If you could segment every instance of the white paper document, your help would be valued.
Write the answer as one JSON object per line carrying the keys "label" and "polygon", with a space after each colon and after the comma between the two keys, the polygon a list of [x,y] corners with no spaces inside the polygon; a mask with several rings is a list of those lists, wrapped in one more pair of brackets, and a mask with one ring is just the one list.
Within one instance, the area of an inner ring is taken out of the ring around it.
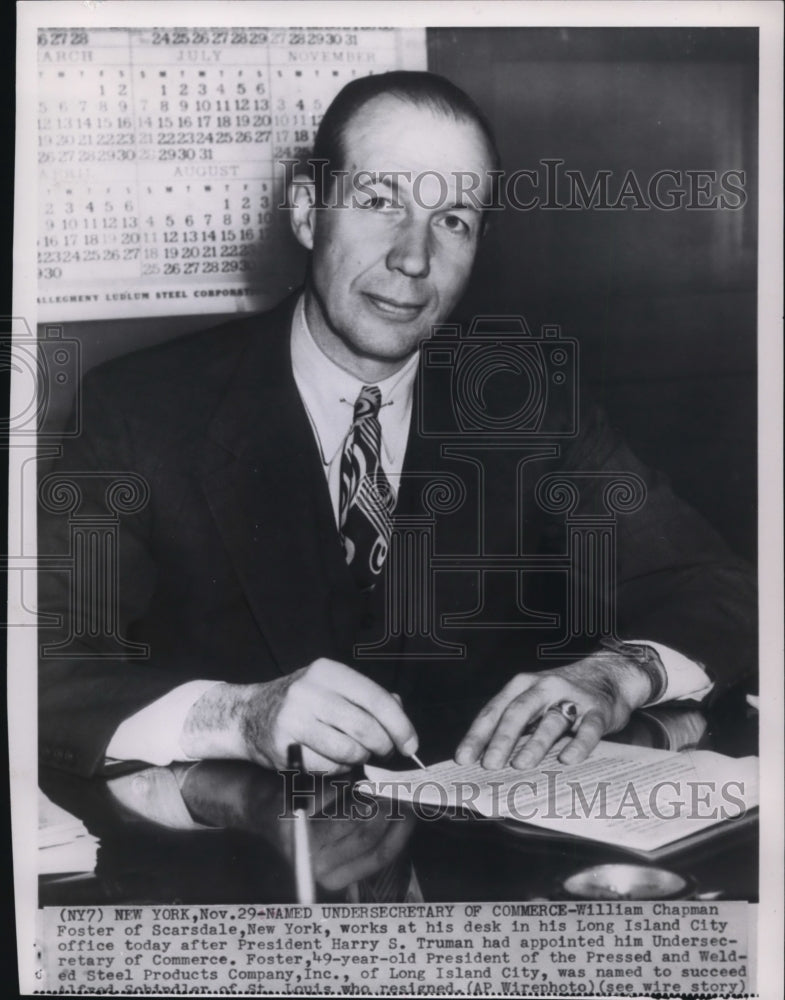
{"label": "white paper document", "polygon": [[366,765],[367,780],[361,784],[361,790],[376,796],[411,802],[416,806],[472,809],[484,817],[518,821],[541,828],[643,852],[653,851],[721,823],[739,822],[758,804],[757,757],[738,759],[707,751],[674,752],[601,741],[586,761],[568,767],[557,760],[563,744],[558,744],[535,769],[519,770],[509,767],[489,771],[478,764],[463,766],[447,760],[422,770],[392,771]]}
{"label": "white paper document", "polygon": [[89,833],[83,822],[52,801],[39,790],[38,871],[39,875],[91,872],[95,869],[99,839]]}

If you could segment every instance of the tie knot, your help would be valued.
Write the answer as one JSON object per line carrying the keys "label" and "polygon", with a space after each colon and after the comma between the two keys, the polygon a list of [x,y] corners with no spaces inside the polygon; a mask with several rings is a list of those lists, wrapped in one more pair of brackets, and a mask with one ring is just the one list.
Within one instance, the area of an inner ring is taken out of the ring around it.
{"label": "tie knot", "polygon": [[381,392],[378,386],[372,385],[362,387],[355,403],[354,410],[354,422],[370,417],[377,417],[381,406]]}

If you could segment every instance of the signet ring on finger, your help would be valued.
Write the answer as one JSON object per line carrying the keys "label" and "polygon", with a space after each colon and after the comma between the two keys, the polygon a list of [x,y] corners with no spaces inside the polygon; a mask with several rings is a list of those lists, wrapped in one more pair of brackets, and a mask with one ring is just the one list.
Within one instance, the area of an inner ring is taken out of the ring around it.
{"label": "signet ring on finger", "polygon": [[576,704],[572,701],[562,700],[552,705],[547,709],[547,713],[554,712],[564,717],[569,724],[570,728],[574,725],[578,715],[578,709]]}

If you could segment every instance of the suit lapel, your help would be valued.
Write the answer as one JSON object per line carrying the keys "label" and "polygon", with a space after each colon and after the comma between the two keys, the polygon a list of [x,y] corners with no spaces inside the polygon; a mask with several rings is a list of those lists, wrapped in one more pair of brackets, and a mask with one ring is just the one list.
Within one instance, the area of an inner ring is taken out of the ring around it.
{"label": "suit lapel", "polygon": [[[396,514],[405,517],[416,517],[431,521],[433,554],[455,554],[464,551],[467,543],[477,535],[477,515],[472,480],[465,463],[445,458],[442,453],[443,441],[439,436],[430,436],[420,433],[422,416],[420,409],[420,369],[414,388],[412,417]],[[461,641],[454,631],[440,628],[440,609],[465,607],[466,596],[463,592],[471,581],[464,573],[442,572],[431,578],[432,596],[431,611],[435,615],[432,626],[441,639],[449,643]],[[465,497],[453,511],[433,514],[424,501],[429,486],[440,481],[446,474],[465,486]],[[415,661],[422,644],[416,635],[402,636],[402,655],[405,661]],[[450,398],[434,398],[433,393],[440,389],[432,386],[431,405],[439,412],[449,412],[452,406]],[[431,567],[423,567],[427,574]]]}
{"label": "suit lapel", "polygon": [[294,302],[290,300],[269,315],[248,320],[258,325],[211,422],[201,476],[204,493],[245,592],[246,599],[279,668],[284,672],[331,653],[333,646],[327,590],[335,569],[333,548],[339,549],[331,507],[316,443],[292,376],[289,349],[289,333]]}
{"label": "suit lapel", "polygon": [[[295,299],[289,299],[270,314],[245,320],[248,342],[211,422],[202,461],[202,488],[249,605],[275,663],[283,673],[306,664],[322,655],[348,659],[361,615],[368,611],[368,600],[360,598],[342,554],[318,449],[291,372],[290,329]],[[422,494],[426,481],[444,467],[439,441],[418,435],[417,388],[396,513],[423,515]],[[382,593],[373,595],[378,606]]]}

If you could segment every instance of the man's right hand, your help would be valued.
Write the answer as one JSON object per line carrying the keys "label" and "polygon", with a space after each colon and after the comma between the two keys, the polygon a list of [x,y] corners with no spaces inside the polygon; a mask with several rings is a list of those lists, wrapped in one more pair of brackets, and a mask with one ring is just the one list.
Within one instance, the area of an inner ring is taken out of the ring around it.
{"label": "man's right hand", "polygon": [[272,768],[286,768],[289,744],[298,743],[303,747],[303,763],[307,769],[337,773],[364,762],[373,754],[384,756],[396,748],[406,756],[417,751],[417,734],[396,698],[376,683],[342,663],[322,658],[293,673],[270,682],[246,685],[218,684],[208,690],[190,710],[179,742],[187,757],[203,759],[226,758],[244,759]]}

